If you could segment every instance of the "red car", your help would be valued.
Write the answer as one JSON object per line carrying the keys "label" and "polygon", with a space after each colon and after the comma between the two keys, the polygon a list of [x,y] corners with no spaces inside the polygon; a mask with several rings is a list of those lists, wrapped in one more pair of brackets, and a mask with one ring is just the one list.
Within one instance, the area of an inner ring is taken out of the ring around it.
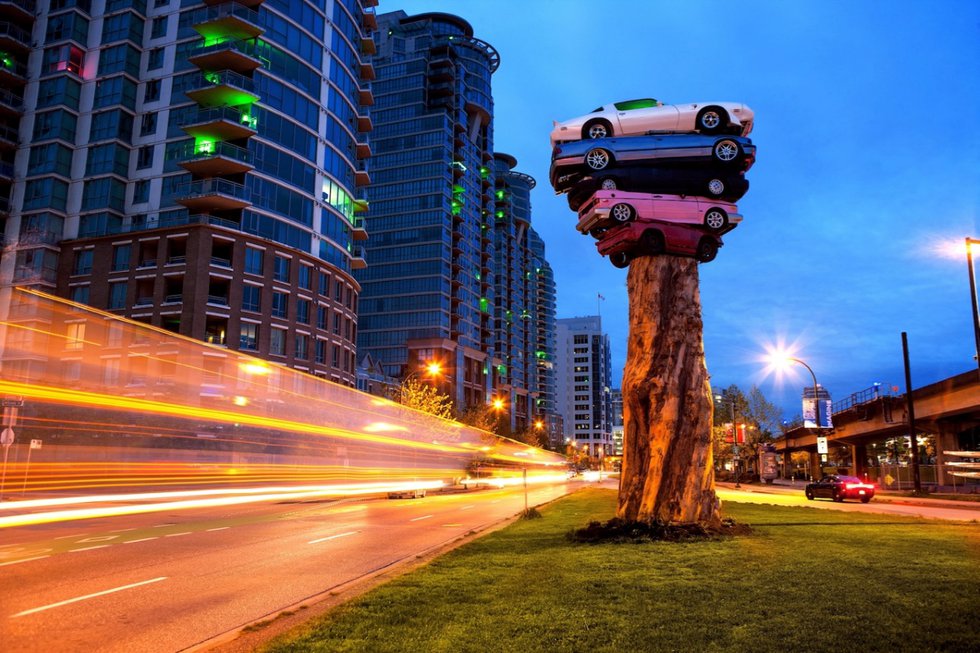
{"label": "red car", "polygon": [[597,190],[580,208],[577,230],[584,234],[593,234],[598,230],[634,220],[654,220],[682,224],[703,226],[718,235],[726,233],[742,220],[742,216],[738,214],[736,205],[718,200],[701,197],[612,190]]}
{"label": "red car", "polygon": [[609,256],[610,261],[616,268],[625,268],[636,256],[668,254],[692,257],[703,263],[712,261],[723,243],[720,237],[699,227],[679,224],[657,220],[638,218],[633,221],[613,227],[599,234],[599,239],[596,245],[599,253],[604,256]]}

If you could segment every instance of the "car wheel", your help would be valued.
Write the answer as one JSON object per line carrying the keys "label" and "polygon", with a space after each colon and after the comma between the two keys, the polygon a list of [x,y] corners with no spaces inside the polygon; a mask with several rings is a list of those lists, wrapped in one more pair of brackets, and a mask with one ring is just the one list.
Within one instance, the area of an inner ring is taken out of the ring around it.
{"label": "car wheel", "polygon": [[836,502],[843,502],[844,500],[843,496],[836,490],[834,490],[832,496],[833,501]]}
{"label": "car wheel", "polygon": [[710,238],[702,238],[697,247],[696,256],[697,260],[702,263],[706,263],[714,260],[717,254],[718,250],[717,244]]}
{"label": "car wheel", "polygon": [[600,190],[616,190],[618,187],[615,179],[611,177],[607,177],[602,179],[600,183]]}
{"label": "car wheel", "polygon": [[705,226],[714,231],[719,231],[725,228],[728,224],[728,217],[724,210],[714,207],[705,212],[704,219]]}
{"label": "car wheel", "polygon": [[805,490],[805,495],[807,499],[812,501],[814,499],[814,495],[811,489],[809,489],[809,488]]}
{"label": "car wheel", "polygon": [[659,231],[655,229],[648,229],[643,233],[641,241],[646,254],[651,255],[659,255],[665,253],[665,242],[663,234]]}
{"label": "car wheel", "polygon": [[733,164],[737,161],[741,153],[741,147],[737,142],[731,139],[721,139],[713,146],[713,156],[722,163]]}
{"label": "car wheel", "polygon": [[633,219],[635,215],[635,210],[631,205],[624,203],[614,204],[610,211],[610,214],[616,222],[623,223],[627,222]]}
{"label": "car wheel", "polygon": [[862,503],[869,503],[872,497],[864,496],[860,499]]}
{"label": "car wheel", "polygon": [[630,263],[631,257],[628,253],[624,252],[620,252],[610,255],[610,261],[614,267],[622,269],[627,267]]}
{"label": "car wheel", "polygon": [[718,107],[706,107],[698,114],[696,122],[696,128],[698,132],[705,134],[711,134],[720,132],[728,122],[727,116],[724,111]]}
{"label": "car wheel", "polygon": [[713,196],[719,196],[723,194],[725,190],[725,184],[721,179],[713,178],[708,181],[707,188],[709,194]]}
{"label": "car wheel", "polygon": [[589,151],[585,156],[586,165],[593,170],[600,170],[606,168],[612,160],[612,158],[609,152],[601,148],[597,148]]}
{"label": "car wheel", "polygon": [[600,120],[596,120],[588,122],[583,126],[582,139],[593,139],[610,137],[613,135],[611,126],[608,122]]}

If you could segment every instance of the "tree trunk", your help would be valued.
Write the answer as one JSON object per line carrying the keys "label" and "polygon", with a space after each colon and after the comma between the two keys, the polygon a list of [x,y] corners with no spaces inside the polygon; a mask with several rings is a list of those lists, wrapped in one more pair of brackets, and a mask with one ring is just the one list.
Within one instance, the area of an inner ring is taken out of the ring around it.
{"label": "tree trunk", "polygon": [[712,528],[720,526],[720,503],[715,494],[711,437],[712,401],[703,351],[698,269],[695,259],[668,256],[635,258],[630,266],[627,282],[629,298],[629,339],[623,382],[624,420],[624,450],[617,516],[628,521],[671,524],[698,524]]}

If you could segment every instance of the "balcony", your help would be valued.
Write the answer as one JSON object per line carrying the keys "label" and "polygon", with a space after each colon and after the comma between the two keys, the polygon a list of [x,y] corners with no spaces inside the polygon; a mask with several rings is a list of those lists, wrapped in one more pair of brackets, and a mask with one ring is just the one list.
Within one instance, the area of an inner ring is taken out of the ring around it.
{"label": "balcony", "polygon": [[228,297],[224,296],[208,295],[207,300],[208,305],[223,307],[228,307],[229,305]]}
{"label": "balcony", "polygon": [[251,205],[248,191],[244,185],[218,178],[210,178],[190,182],[178,187],[174,193],[175,201],[193,211],[203,212],[219,210],[234,210],[246,208]]}
{"label": "balcony", "polygon": [[356,142],[355,147],[355,155],[357,159],[366,159],[371,157],[372,151],[369,142]]}
{"label": "balcony", "polygon": [[189,89],[184,92],[188,98],[202,106],[210,107],[250,105],[260,98],[254,91],[253,81],[236,72],[228,70],[223,71],[203,73],[192,81]]}
{"label": "balcony", "polygon": [[12,127],[5,125],[0,125],[0,147],[11,149],[16,149],[19,142],[19,137],[18,130]]}
{"label": "balcony", "polygon": [[7,21],[0,21],[0,50],[7,50],[11,49],[26,53],[30,51],[32,46],[31,33],[15,24]]}
{"label": "balcony", "polygon": [[195,137],[210,138],[227,141],[249,138],[257,133],[257,118],[247,112],[243,112],[233,107],[216,107],[214,108],[200,108],[188,116],[188,124],[181,126],[185,133]]}
{"label": "balcony", "polygon": [[19,115],[23,113],[24,107],[22,95],[7,89],[0,89],[0,111],[15,115]]}
{"label": "balcony", "polygon": [[196,143],[189,143],[177,152],[175,158],[181,167],[193,174],[200,177],[212,177],[225,175],[242,174],[254,169],[254,156],[247,149],[219,141],[200,141]]}
{"label": "balcony", "polygon": [[0,18],[8,18],[20,22],[33,22],[35,17],[36,3],[32,0],[0,0]]}
{"label": "balcony", "polygon": [[16,86],[23,89],[27,82],[27,67],[21,62],[15,60],[10,54],[0,53],[0,87],[5,87]]}
{"label": "balcony", "polygon": [[371,178],[362,160],[355,172],[355,186],[357,187],[368,186],[371,182]]}
{"label": "balcony", "polygon": [[365,83],[360,84],[358,91],[359,99],[358,97],[359,103],[363,106],[372,106],[375,102],[372,89],[369,83],[363,82]]}
{"label": "balcony", "polygon": [[226,1],[220,4],[212,4],[204,9],[197,11],[194,15],[195,23],[193,27],[205,39],[205,43],[211,44],[218,38],[241,40],[259,37],[265,31],[261,26],[258,12],[242,3]]}
{"label": "balcony", "polygon": [[367,265],[365,258],[364,247],[354,247],[351,256],[351,268],[354,270],[366,269]]}
{"label": "balcony", "polygon": [[368,233],[364,226],[363,219],[359,217],[356,217],[351,225],[351,236],[354,241],[363,241],[368,239]]}
{"label": "balcony", "polygon": [[14,174],[14,167],[12,163],[0,161],[0,181],[5,181],[9,182],[13,180]]}
{"label": "balcony", "polygon": [[378,27],[376,15],[375,11],[369,10],[366,7],[362,13],[362,26],[368,31],[375,31]]}
{"label": "balcony", "polygon": [[262,66],[262,62],[250,53],[251,48],[248,41],[234,40],[227,40],[222,42],[205,45],[208,41],[201,42],[191,52],[188,57],[188,61],[204,71],[223,70],[228,70],[243,74],[249,73]]}
{"label": "balcony", "polygon": [[368,81],[374,80],[376,77],[376,72],[370,60],[367,60],[360,63],[359,70],[361,80]]}
{"label": "balcony", "polygon": [[365,113],[365,114],[357,116],[357,124],[358,132],[363,133],[372,131],[373,127],[373,123],[369,114]]}
{"label": "balcony", "polygon": [[361,54],[370,56],[376,54],[376,45],[373,39],[368,35],[360,35],[360,50]]}

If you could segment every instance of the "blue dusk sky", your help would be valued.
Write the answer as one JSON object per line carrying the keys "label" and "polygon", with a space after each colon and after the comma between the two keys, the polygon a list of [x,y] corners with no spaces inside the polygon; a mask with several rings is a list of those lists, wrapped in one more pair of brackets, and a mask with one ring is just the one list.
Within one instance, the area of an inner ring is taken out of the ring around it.
{"label": "blue dusk sky", "polygon": [[[755,112],[756,164],[747,174],[751,189],[738,204],[745,221],[727,236],[716,261],[699,267],[706,357],[713,388],[757,386],[791,418],[800,413],[800,391],[811,379],[800,365],[782,375],[764,373],[766,346],[792,346],[836,400],[880,382],[904,390],[901,332],[908,332],[913,388],[975,368],[974,343],[964,238],[980,238],[980,2],[965,0],[706,1],[690,0],[499,0],[495,1],[383,0],[376,11],[445,12],[462,16],[502,57],[494,78],[495,150],[516,156],[519,170],[536,178],[532,222],[545,241],[557,281],[559,318],[600,314],[612,342],[614,387],[619,385],[625,360],[628,325],[626,275],[597,254],[591,238],[578,234],[564,196],[555,196],[548,182],[551,121],[569,119],[613,101],[651,96],[667,103],[730,101],[747,103]],[[942,254],[946,244],[959,245],[959,252]]]}

